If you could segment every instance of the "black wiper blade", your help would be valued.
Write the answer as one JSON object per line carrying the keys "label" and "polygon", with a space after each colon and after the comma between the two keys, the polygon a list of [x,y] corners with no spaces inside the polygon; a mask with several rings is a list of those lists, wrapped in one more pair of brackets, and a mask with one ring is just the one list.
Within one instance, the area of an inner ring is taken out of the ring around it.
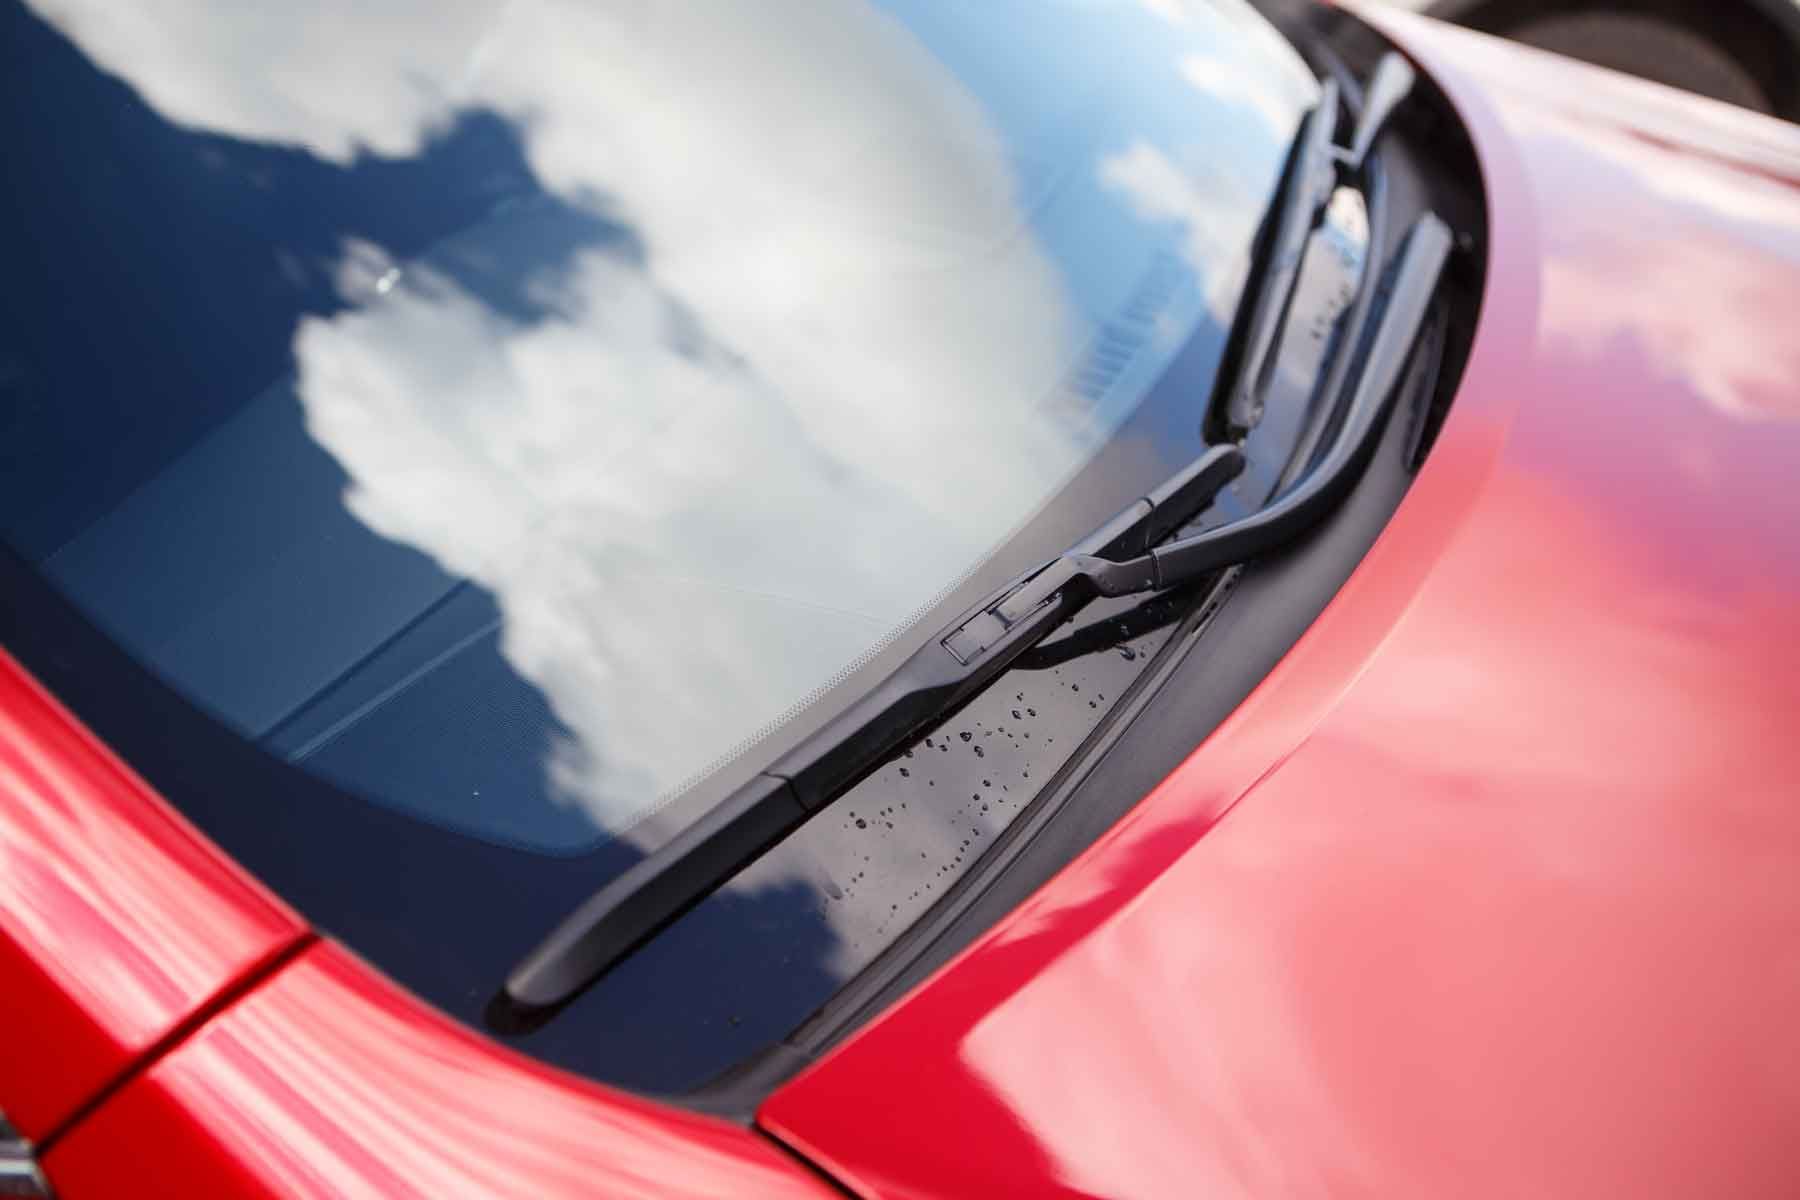
{"label": "black wiper blade", "polygon": [[1335,142],[1340,91],[1335,79],[1322,80],[1318,101],[1297,131],[1288,170],[1272,203],[1264,266],[1249,304],[1241,363],[1225,401],[1226,422],[1234,435],[1241,435],[1260,421],[1274,349],[1292,303],[1306,248],[1338,186],[1349,176],[1361,173],[1373,142],[1394,110],[1410,91],[1416,76],[1408,63],[1392,51],[1381,59],[1364,95],[1361,111],[1347,147]]}
{"label": "black wiper blade", "polygon": [[1225,404],[1231,431],[1240,433],[1254,426],[1261,415],[1261,397],[1270,365],[1271,353],[1294,292],[1305,247],[1338,183],[1335,135],[1339,103],[1338,85],[1334,79],[1323,80],[1318,100],[1297,131],[1289,168],[1272,203],[1265,264],[1257,282],[1248,316],[1241,364]]}
{"label": "black wiper blade", "polygon": [[527,1029],[573,996],[656,931],[706,896],[920,730],[959,705],[1098,594],[1067,572],[1067,564],[1095,555],[1140,555],[1199,511],[1243,468],[1243,453],[1235,444],[1209,448],[1183,469],[1045,566],[1016,578],[935,635],[881,683],[705,815],[598,890],[513,969],[487,1016],[501,1030]]}

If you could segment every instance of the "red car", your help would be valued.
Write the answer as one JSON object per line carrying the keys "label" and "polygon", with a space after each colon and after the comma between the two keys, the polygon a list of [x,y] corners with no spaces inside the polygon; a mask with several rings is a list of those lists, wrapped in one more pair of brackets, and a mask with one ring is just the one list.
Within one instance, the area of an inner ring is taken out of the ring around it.
{"label": "red car", "polygon": [[1800,1151],[1800,147],[1794,126],[1387,9],[1184,2],[950,4],[261,6],[32,0],[4,9],[7,188],[0,297],[0,1195],[111,1196],[1792,1195]]}

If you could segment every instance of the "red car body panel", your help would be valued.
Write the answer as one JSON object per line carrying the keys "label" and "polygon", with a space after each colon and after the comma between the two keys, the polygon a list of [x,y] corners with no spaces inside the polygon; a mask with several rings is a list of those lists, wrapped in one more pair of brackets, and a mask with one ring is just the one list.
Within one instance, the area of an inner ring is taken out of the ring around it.
{"label": "red car body panel", "polygon": [[762,1123],[864,1195],[1794,1195],[1800,1172],[1800,483],[1800,131],[1427,22],[1372,13],[1438,80],[1470,124],[1490,194],[1491,266],[1477,342],[1438,446],[1374,550],[1305,638],[1224,727],[1085,856],[912,995],[766,1103]]}
{"label": "red car body panel", "polygon": [[44,1140],[142,1056],[275,960],[307,932],[303,923],[175,815],[6,655],[0,651],[0,981],[0,1108],[22,1135]]}
{"label": "red car body panel", "polygon": [[[1791,128],[1418,21],[1375,15],[1417,56],[1469,121],[1490,193],[1491,263],[1476,347],[1437,448],[1385,534],[1312,630],[1227,724],[1101,842],[931,981],[765,1104],[760,1124],[866,1195],[1095,1193],[1789,1193],[1800,1174],[1800,841],[1800,600],[1800,341],[1800,137]],[[63,1200],[116,1195],[810,1194],[824,1185],[759,1133],[618,1094],[524,1059],[438,1015],[350,955],[306,932],[4,662],[0,676],[0,965],[7,1029],[0,1108],[40,1139],[115,1080],[127,1080],[52,1143],[43,1161]]]}
{"label": "red car body panel", "polygon": [[696,1196],[702,1197],[827,1196],[835,1193],[769,1140],[739,1126],[612,1092],[537,1065],[429,1011],[339,947],[321,942],[136,1078],[51,1150],[43,1164],[62,1197],[234,1195],[422,1197]]}

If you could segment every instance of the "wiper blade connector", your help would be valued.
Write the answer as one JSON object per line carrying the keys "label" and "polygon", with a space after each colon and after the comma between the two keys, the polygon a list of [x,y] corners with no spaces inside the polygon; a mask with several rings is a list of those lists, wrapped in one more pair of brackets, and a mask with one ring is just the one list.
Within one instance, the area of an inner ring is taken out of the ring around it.
{"label": "wiper blade connector", "polygon": [[1339,152],[1339,161],[1352,172],[1361,171],[1374,142],[1396,108],[1410,93],[1416,81],[1415,69],[1399,53],[1389,51],[1381,58],[1365,90],[1359,118],[1353,130],[1349,147]]}
{"label": "wiper blade connector", "polygon": [[1260,510],[1222,527],[1164,544],[1133,560],[1096,565],[1086,573],[1089,582],[1100,595],[1113,596],[1173,587],[1223,567],[1260,556],[1306,531],[1335,506],[1353,486],[1374,447],[1451,249],[1452,237],[1446,225],[1432,213],[1423,214],[1409,232],[1361,373],[1356,377],[1343,424],[1322,459],[1291,488]]}

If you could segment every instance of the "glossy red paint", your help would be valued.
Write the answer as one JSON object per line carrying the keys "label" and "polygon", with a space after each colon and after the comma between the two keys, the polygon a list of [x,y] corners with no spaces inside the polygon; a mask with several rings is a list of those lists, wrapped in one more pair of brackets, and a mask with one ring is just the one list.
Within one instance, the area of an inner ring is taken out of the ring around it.
{"label": "glossy red paint", "polygon": [[914,994],[765,1104],[762,1124],[865,1195],[1793,1195],[1800,1165],[1800,474],[1800,130],[1416,19],[1370,11],[1439,81],[1472,126],[1491,199],[1491,275],[1475,350],[1437,450],[1366,562],[1301,643],[1218,733],[1090,852]]}
{"label": "glossy red paint", "polygon": [[0,1108],[25,1137],[40,1141],[186,1019],[304,935],[304,925],[187,825],[38,686],[10,657],[0,650],[0,980]]}
{"label": "glossy red paint", "polygon": [[660,1196],[667,1197],[829,1196],[835,1193],[769,1140],[745,1128],[608,1091],[511,1054],[428,1010],[338,947],[321,942],[134,1080],[51,1149],[43,1164],[61,1200],[121,1196],[464,1197]]}

